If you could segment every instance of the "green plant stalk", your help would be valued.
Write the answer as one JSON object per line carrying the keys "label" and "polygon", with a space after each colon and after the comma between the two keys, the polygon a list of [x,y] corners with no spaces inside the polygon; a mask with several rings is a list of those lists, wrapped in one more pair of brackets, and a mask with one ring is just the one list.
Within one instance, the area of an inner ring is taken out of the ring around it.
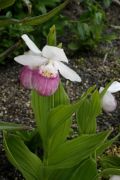
{"label": "green plant stalk", "polygon": [[16,49],[20,46],[21,42],[21,40],[20,40],[12,46],[2,53],[0,55],[0,59],[3,58],[5,58],[9,55]]}

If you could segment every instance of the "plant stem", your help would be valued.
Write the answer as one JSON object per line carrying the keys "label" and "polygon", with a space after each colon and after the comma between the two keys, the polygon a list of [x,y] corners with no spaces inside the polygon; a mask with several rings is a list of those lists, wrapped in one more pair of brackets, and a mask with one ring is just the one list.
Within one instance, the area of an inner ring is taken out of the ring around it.
{"label": "plant stem", "polygon": [[5,58],[6,57],[13,52],[13,50],[17,49],[20,45],[21,44],[21,40],[19,40],[19,41],[5,51],[4,52],[0,54],[0,58]]}

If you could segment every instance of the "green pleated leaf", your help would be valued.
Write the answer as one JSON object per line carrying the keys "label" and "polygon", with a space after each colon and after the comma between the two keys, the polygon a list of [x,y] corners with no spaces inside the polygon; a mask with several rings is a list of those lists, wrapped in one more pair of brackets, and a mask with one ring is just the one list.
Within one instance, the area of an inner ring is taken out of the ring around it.
{"label": "green pleated leaf", "polygon": [[52,108],[54,107],[53,100],[54,102],[53,97],[53,96],[48,97],[42,96],[39,95],[36,91],[32,91],[32,106],[35,116],[36,123],[37,125],[38,131],[44,144],[44,146],[45,146],[47,138],[47,125],[48,115],[51,109]]}
{"label": "green pleated leaf", "polygon": [[72,105],[61,105],[51,110],[51,112],[50,112],[48,117],[49,121],[48,122],[48,129],[49,133],[48,131],[48,136],[51,136],[53,134],[55,133],[53,132],[57,131],[57,128],[63,124],[67,119],[71,117],[74,112],[76,111],[79,106],[79,104],[72,104],[74,105],[70,104]]}
{"label": "green pleated leaf", "polygon": [[69,104],[70,101],[68,96],[64,89],[64,88],[62,84],[61,82],[59,86],[59,87],[55,94],[54,95],[54,107],[56,107],[60,105]]}
{"label": "green pleated leaf", "polygon": [[109,169],[104,169],[100,174],[100,176],[104,176],[113,175],[120,175],[120,167],[119,169],[115,168],[107,168]]}
{"label": "green pleated leaf", "polygon": [[82,162],[76,166],[75,166],[71,168],[60,169],[53,171],[51,175],[49,176],[49,180],[53,179],[60,180],[96,180],[98,179],[97,175],[98,177],[96,162],[92,159],[89,157],[90,158],[86,159]]}
{"label": "green pleated leaf", "polygon": [[[62,88],[62,84],[60,84],[58,89],[54,95],[46,97],[42,96],[39,95],[36,91],[32,91],[32,105],[35,116],[35,118],[38,130],[39,133],[43,142],[44,147],[45,149],[47,142],[48,138],[48,133],[47,124],[49,119],[48,118],[49,112],[55,107],[56,107],[61,104],[67,104],[69,101],[67,94],[65,92],[63,86]],[[58,136],[62,141],[66,138],[66,134],[68,134],[68,127],[71,122],[69,120],[69,124],[68,122],[64,122],[62,126],[61,126],[63,134],[61,136],[61,131],[58,132],[57,136],[53,137],[56,139]],[[58,140],[54,140],[58,143]]]}
{"label": "green pleated leaf", "polygon": [[[60,122],[61,125],[58,127],[57,125],[57,130],[53,129],[55,130],[53,134],[52,132],[52,137],[48,136],[48,138],[50,138],[50,145],[52,145],[51,150],[52,150],[56,147],[65,142],[66,139],[69,133],[72,120],[73,119],[70,118],[66,119],[64,122],[63,120],[65,119],[63,119],[61,124]],[[69,104],[69,100],[68,96],[65,91],[62,85],[61,83],[57,91],[54,95],[54,107],[58,107],[56,106],[67,104],[65,105]],[[49,133],[49,126],[48,128],[48,135]],[[50,124],[49,122],[49,118],[48,121],[49,125]],[[52,124],[50,125],[52,128]],[[54,119],[53,121],[51,123],[53,123]],[[49,141],[49,139],[47,140]],[[61,114],[60,115],[61,117]],[[59,119],[59,116],[58,117]]]}
{"label": "green pleated leaf", "polygon": [[5,132],[4,135],[4,145],[7,156],[10,161],[23,175],[26,180],[35,180],[40,179],[38,180],[43,180],[42,177],[42,163],[40,159],[34,154],[30,151],[24,143],[19,137],[20,136],[11,135]]}
{"label": "green pleated leaf", "polygon": [[0,122],[0,130],[6,130],[10,131],[23,130],[29,130],[32,128],[24,125],[12,123],[4,122]]}
{"label": "green pleated leaf", "polygon": [[99,145],[101,145],[101,143],[103,143],[108,135],[108,132],[104,132],[96,135],[83,135],[74,139],[70,141],[68,141],[57,148],[50,154],[49,155],[48,160],[48,164],[56,168],[68,168],[72,167],[76,165],[89,156],[90,156],[91,153],[95,153],[94,152]]}
{"label": "green pleated leaf", "polygon": [[57,130],[53,132],[55,133],[53,134],[52,135],[48,140],[49,147],[48,150],[48,154],[52,152],[53,151],[67,140],[68,134],[70,133],[70,129],[71,123],[72,122],[70,118],[66,120],[61,126],[57,127]]}
{"label": "green pleated leaf", "polygon": [[110,140],[112,141],[107,141],[102,144],[102,145],[97,148],[96,153],[97,155],[101,155],[104,151],[112,145],[114,141]]}
{"label": "green pleated leaf", "polygon": [[120,135],[120,132],[119,134],[110,140],[108,140],[102,144],[102,145],[98,147],[96,151],[96,155],[100,155],[108,148],[117,140]]}
{"label": "green pleated leaf", "polygon": [[76,111],[79,106],[78,104],[73,104],[75,105],[61,105],[55,108],[49,113],[48,120],[48,127],[47,125],[48,131],[48,138],[50,151],[49,152],[54,150],[55,148],[66,140],[68,135],[69,135],[70,128],[71,122],[71,118],[72,114]]}
{"label": "green pleated leaf", "polygon": [[76,169],[76,167],[71,167],[73,168],[66,168],[62,169],[54,170],[49,177],[48,180],[69,180],[73,174]]}
{"label": "green pleated leaf", "polygon": [[0,0],[0,9],[3,9],[8,7],[14,4],[15,2],[15,0]]}
{"label": "green pleated leaf", "polygon": [[81,164],[73,173],[70,179],[68,180],[84,180],[82,179],[87,180],[96,180],[98,179],[97,174],[97,165],[95,161],[93,159],[89,158],[85,160],[84,160],[82,164],[81,162]]}
{"label": "green pleated leaf", "polygon": [[42,142],[40,135],[37,131],[38,130],[34,129],[31,131],[19,131],[15,132],[17,136],[18,135],[21,139],[22,140],[23,140],[27,146],[32,152],[36,152],[39,147],[41,150],[43,149]]}
{"label": "green pleated leaf", "polygon": [[98,91],[96,89],[91,95],[91,93],[86,94],[86,96],[81,99],[80,106],[77,113],[77,121],[79,128],[80,133],[84,134],[95,133],[96,131],[96,117],[100,114],[101,110],[101,106],[100,95]]}
{"label": "green pleated leaf", "polygon": [[103,167],[106,168],[115,168],[120,169],[120,157],[114,156],[105,156],[103,157],[102,157],[100,161]]}
{"label": "green pleated leaf", "polygon": [[87,90],[82,96],[82,97],[86,97],[90,94],[91,94],[95,91],[96,87],[96,85],[94,85],[88,89]]}
{"label": "green pleated leaf", "polygon": [[100,163],[102,167],[103,171],[100,173],[102,176],[113,175],[120,175],[120,157],[118,156],[105,156],[100,159]]}

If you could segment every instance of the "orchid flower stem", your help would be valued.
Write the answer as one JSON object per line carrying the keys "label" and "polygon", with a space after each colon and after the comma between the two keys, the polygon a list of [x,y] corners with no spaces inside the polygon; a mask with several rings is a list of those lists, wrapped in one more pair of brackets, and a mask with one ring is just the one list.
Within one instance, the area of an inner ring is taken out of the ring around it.
{"label": "orchid flower stem", "polygon": [[44,180],[47,180],[48,179],[48,175],[46,171],[46,167],[48,166],[48,153],[46,151],[45,153],[43,162],[45,167],[44,172]]}

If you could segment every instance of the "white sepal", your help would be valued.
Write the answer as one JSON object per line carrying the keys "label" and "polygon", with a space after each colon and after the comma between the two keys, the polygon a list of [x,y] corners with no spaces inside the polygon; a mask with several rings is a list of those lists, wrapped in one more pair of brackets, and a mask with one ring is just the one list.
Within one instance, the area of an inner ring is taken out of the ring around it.
{"label": "white sepal", "polygon": [[116,175],[112,175],[114,176],[111,176],[109,180],[120,180],[120,176]]}
{"label": "white sepal", "polygon": [[24,40],[26,44],[32,52],[36,53],[37,54],[41,54],[41,51],[40,50],[29,37],[25,34],[24,34],[21,36],[23,40]]}
{"label": "white sepal", "polygon": [[14,60],[20,64],[25,66],[34,67],[39,66],[46,62],[48,60],[46,58],[39,56],[41,55],[36,55],[26,54],[25,55],[21,55],[14,58]]}
{"label": "white sepal", "polygon": [[120,82],[116,81],[114,81],[110,86],[107,91],[108,91],[112,93],[114,93],[120,91]]}

